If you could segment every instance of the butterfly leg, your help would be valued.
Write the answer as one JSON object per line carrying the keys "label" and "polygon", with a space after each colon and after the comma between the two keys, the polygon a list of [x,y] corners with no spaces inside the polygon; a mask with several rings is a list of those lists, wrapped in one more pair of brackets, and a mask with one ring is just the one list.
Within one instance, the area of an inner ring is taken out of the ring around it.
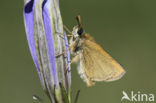
{"label": "butterfly leg", "polygon": [[59,35],[63,40],[65,35],[69,37],[73,37],[72,36],[71,34],[65,34],[57,32],[54,32],[58,35]]}
{"label": "butterfly leg", "polygon": [[64,29],[70,34],[68,35],[73,35],[71,31],[69,30],[67,26],[63,25]]}
{"label": "butterfly leg", "polygon": [[77,55],[73,57],[69,64],[67,66],[65,70],[65,75],[66,75],[69,68],[72,63],[77,61],[79,59],[80,55],[78,53]]}
{"label": "butterfly leg", "polygon": [[68,50],[72,49],[75,45],[75,41],[73,44],[68,47],[68,49],[64,50],[62,53],[55,56],[57,58],[65,54]]}
{"label": "butterfly leg", "polygon": [[61,53],[55,56],[57,58],[63,55],[69,50],[72,48],[70,47]]}
{"label": "butterfly leg", "polygon": [[[73,36],[72,32],[68,28],[67,26],[63,25],[63,28],[68,32],[68,34],[65,34],[66,36],[71,37]],[[55,32],[60,35],[60,37],[64,39],[64,33]],[[63,36],[63,37],[62,37]]]}

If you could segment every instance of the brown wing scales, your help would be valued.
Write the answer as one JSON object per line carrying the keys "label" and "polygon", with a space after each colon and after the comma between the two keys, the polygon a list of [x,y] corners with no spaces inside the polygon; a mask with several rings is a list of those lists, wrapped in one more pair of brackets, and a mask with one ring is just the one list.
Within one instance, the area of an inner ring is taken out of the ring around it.
{"label": "brown wing scales", "polygon": [[89,40],[85,40],[84,46],[82,52],[80,56],[80,62],[81,68],[83,72],[83,77],[87,83],[89,85],[95,84],[93,83],[96,81],[113,81],[121,78],[125,72],[124,70],[109,54],[105,52],[103,48],[95,42]]}

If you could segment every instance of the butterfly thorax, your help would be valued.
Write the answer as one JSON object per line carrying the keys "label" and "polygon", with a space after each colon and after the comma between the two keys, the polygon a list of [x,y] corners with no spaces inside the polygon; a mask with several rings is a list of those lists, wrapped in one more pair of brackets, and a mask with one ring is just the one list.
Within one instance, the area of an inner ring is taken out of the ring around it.
{"label": "butterfly thorax", "polygon": [[73,35],[70,39],[70,46],[73,45],[72,50],[71,48],[71,52],[74,56],[75,55],[81,52],[85,41],[84,35],[86,35],[84,33],[80,35],[77,33],[78,29],[78,28],[76,25],[73,29],[72,34]]}

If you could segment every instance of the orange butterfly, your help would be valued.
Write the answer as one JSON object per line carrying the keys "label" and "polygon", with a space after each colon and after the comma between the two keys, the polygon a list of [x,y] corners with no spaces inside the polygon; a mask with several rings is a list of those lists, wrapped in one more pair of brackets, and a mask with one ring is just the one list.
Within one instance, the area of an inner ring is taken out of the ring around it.
{"label": "orange butterfly", "polygon": [[[81,77],[87,84],[88,86],[92,86],[96,81],[103,81],[108,82],[117,80],[121,78],[125,73],[125,71],[122,66],[115,61],[97,42],[88,34],[83,32],[83,30],[81,22],[80,16],[79,14],[76,18],[78,22],[78,25],[74,27],[72,32],[71,33],[67,27],[64,28],[70,33],[69,36],[71,36],[70,41],[70,45],[69,50],[70,48],[71,53],[74,57],[72,59],[70,63],[66,69],[66,73],[67,71],[69,66],[74,62],[79,62],[79,66],[78,70]],[[63,54],[67,51],[67,50],[62,53],[62,54],[58,55],[59,56]]]}

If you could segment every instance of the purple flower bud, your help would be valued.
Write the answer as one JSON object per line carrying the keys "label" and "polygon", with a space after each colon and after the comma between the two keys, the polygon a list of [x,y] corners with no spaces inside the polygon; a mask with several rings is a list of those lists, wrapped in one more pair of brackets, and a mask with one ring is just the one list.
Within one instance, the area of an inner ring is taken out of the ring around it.
{"label": "purple flower bud", "polygon": [[69,71],[65,76],[65,69],[69,63],[70,59],[69,51],[65,54],[57,58],[55,56],[59,54],[60,54],[67,49],[68,49],[68,43],[67,38],[64,34],[63,27],[62,19],[60,14],[59,5],[59,1],[57,0],[25,0],[24,12],[25,26],[27,37],[28,42],[31,54],[37,69],[41,82],[43,88],[51,99],[51,102],[56,103],[56,102],[61,103],[63,103],[63,94],[61,90],[62,90],[59,84],[61,84],[65,90],[68,95],[69,102],[70,100],[70,95],[71,79],[71,75]]}

